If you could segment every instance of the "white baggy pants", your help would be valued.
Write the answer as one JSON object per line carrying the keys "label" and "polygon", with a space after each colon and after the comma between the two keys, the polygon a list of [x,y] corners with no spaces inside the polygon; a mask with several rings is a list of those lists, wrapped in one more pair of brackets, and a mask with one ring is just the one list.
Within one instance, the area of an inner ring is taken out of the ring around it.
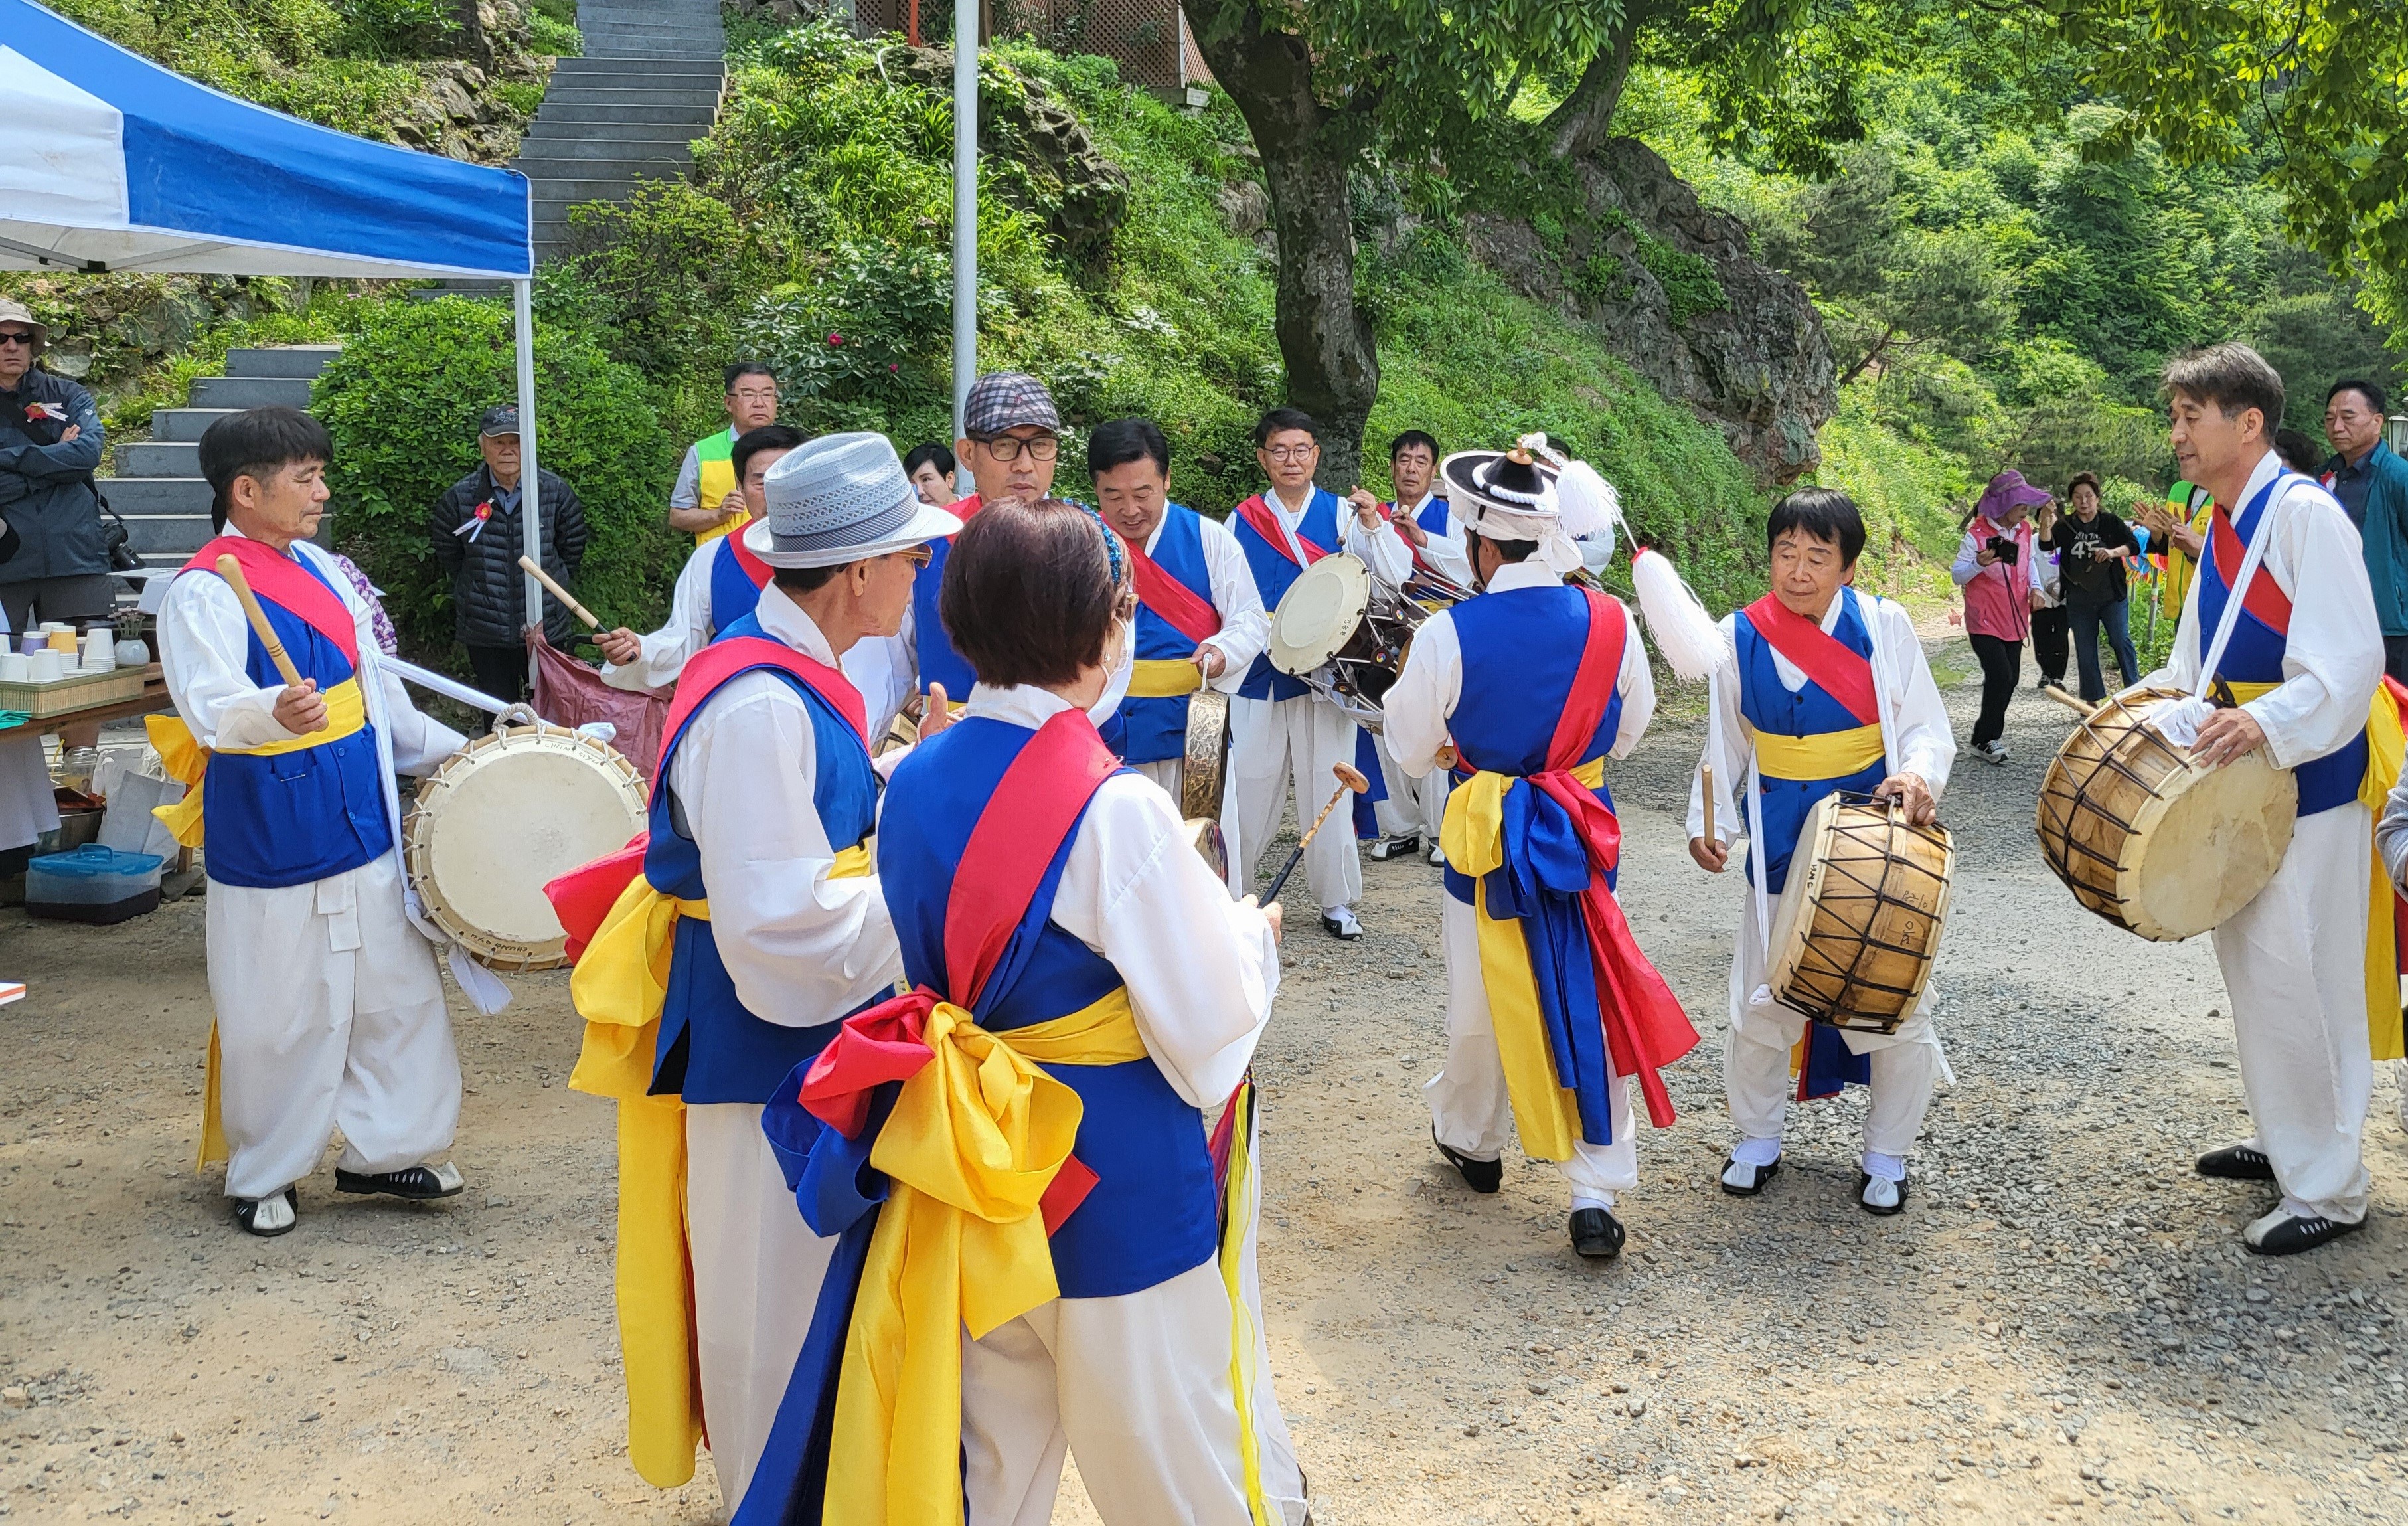
{"label": "white baggy pants", "polygon": [[762,1455],[812,1318],[821,1284],[836,1242],[815,1235],[803,1218],[761,1127],[761,1105],[692,1104],[685,1109],[688,1153],[687,1202],[689,1245],[694,1276],[699,1381],[711,1455],[725,1507],[734,1512]]}
{"label": "white baggy pants", "polygon": [[357,869],[297,886],[254,887],[210,883],[205,910],[208,976],[221,1051],[221,1114],[229,1149],[225,1192],[236,1199],[259,1199],[277,1193],[317,1169],[335,1128],[343,1133],[342,1169],[377,1174],[431,1161],[452,1147],[460,1110],[461,1074],[432,945],[406,919],[396,855],[389,853]]}
{"label": "white baggy pants", "polygon": [[1373,741],[1388,796],[1375,804],[1380,832],[1390,839],[1416,833],[1425,839],[1425,849],[1438,845],[1446,804],[1451,789],[1451,776],[1444,769],[1436,769],[1418,781],[1405,774],[1397,764],[1383,736],[1374,734]]}
{"label": "white baggy pants", "polygon": [[[1261,853],[1277,834],[1291,788],[1296,798],[1299,830],[1308,828],[1339,786],[1334,765],[1354,763],[1356,729],[1352,720],[1333,705],[1309,696],[1281,700],[1233,698],[1230,704],[1231,752],[1223,822],[1235,827],[1235,840],[1228,842],[1231,890],[1240,897],[1253,892]],[[1326,912],[1353,905],[1361,896],[1361,871],[1349,802],[1343,799],[1307,849],[1302,866],[1316,904]]]}
{"label": "white baggy pants", "polygon": [[[1437,1138],[1448,1147],[1478,1160],[1497,1160],[1512,1131],[1512,1106],[1480,964],[1476,910],[1446,895],[1441,918],[1448,984],[1447,1051],[1442,1071],[1424,1086]],[[1574,1159],[1557,1163],[1576,1201],[1612,1207],[1617,1193],[1637,1186],[1635,1122],[1628,1101],[1628,1078],[1617,1077],[1610,1091],[1611,1144],[1598,1145],[1576,1140]]]}
{"label": "white baggy pants", "polygon": [[2365,933],[2370,892],[2371,813],[2356,801],[2300,819],[2282,864],[2264,890],[2213,934],[2218,963],[2231,1001],[2242,1083],[2258,1132],[2251,1144],[2268,1156],[2290,1212],[2358,1223],[2365,1215],[2370,1184],[2361,1156],[2361,1134],[2373,1087],[2364,983]]}
{"label": "white baggy pants", "polygon": [[[1208,1262],[1147,1289],[1118,1297],[1054,1300],[963,1346],[963,1440],[969,1519],[981,1526],[1049,1526],[1067,1451],[1077,1455],[1082,1484],[1106,1526],[1251,1526],[1231,1372],[1232,1306],[1216,1262]],[[1286,1526],[1301,1526],[1304,1506],[1292,1479],[1279,1489],[1269,1445],[1261,1460],[1267,1501]],[[1268,1444],[1274,1424],[1281,1454],[1286,1443],[1264,1366],[1256,1376],[1255,1434]]]}

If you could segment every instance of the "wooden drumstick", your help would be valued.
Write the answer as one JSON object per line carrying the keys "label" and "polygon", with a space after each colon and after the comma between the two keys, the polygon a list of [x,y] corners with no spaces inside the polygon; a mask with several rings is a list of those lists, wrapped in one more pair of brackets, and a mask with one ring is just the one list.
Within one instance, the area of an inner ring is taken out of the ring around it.
{"label": "wooden drumstick", "polygon": [[1710,843],[1716,842],[1714,815],[1715,812],[1715,778],[1713,764],[1701,764],[1703,813],[1703,841]]}
{"label": "wooden drumstick", "polygon": [[254,632],[287,685],[298,688],[304,681],[259,604],[236,558],[229,553],[217,558],[216,569],[220,575],[233,589]]}
{"label": "wooden drumstick", "polygon": [[523,554],[518,559],[520,567],[534,578],[566,608],[591,628],[597,631],[605,628],[603,623],[557,583],[532,558]]}
{"label": "wooden drumstick", "polygon": [[2053,684],[2044,687],[2043,692],[2061,704],[2086,717],[2092,713],[2095,706]]}
{"label": "wooden drumstick", "polygon": [[1340,786],[1304,833],[1268,886],[1257,899],[1259,904],[1268,904],[1276,900],[1287,880],[1297,866],[1306,848],[1338,804],[1350,793],[1368,793],[1370,786],[1367,777],[1349,764],[1340,763],[1333,766],[1333,774],[1340,782]]}

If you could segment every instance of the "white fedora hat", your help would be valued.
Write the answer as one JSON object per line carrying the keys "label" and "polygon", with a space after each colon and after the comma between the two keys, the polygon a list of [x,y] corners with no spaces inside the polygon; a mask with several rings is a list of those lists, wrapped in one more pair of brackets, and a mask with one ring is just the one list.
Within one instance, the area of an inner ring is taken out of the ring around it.
{"label": "white fedora hat", "polygon": [[766,515],[744,529],[744,547],[772,568],[807,569],[837,566],[891,554],[958,532],[963,523],[947,511],[922,504],[890,441],[875,432],[847,432],[820,437],[789,452],[769,467],[765,478]]}

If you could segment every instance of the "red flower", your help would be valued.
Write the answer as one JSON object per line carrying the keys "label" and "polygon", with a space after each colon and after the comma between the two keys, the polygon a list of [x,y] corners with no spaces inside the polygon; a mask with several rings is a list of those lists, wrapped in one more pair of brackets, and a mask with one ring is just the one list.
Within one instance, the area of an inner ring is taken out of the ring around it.
{"label": "red flower", "polygon": [[890,363],[888,368],[890,372],[896,372],[898,368],[898,363]]}
{"label": "red flower", "polygon": [[839,346],[843,343],[842,336],[838,333],[832,332],[828,337],[828,342],[831,347]]}

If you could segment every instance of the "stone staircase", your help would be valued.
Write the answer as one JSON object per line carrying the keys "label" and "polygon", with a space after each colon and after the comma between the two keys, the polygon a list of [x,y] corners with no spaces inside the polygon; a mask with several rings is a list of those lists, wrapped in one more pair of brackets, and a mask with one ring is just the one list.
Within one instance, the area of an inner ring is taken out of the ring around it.
{"label": "stone staircase", "polygon": [[116,476],[98,480],[101,491],[128,526],[132,549],[150,566],[179,566],[211,538],[209,487],[199,472],[198,441],[208,425],[234,411],[268,405],[308,406],[313,380],[339,350],[339,346],[294,346],[231,350],[223,376],[195,379],[190,386],[187,407],[154,410],[150,440],[116,445],[114,455]]}

